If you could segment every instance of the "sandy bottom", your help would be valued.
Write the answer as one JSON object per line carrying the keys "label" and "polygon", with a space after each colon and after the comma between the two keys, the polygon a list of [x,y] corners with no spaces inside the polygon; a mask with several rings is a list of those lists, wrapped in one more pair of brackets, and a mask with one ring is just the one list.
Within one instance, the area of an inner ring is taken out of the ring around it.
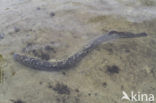
{"label": "sandy bottom", "polygon": [[[86,1],[72,2],[69,0],[60,1],[54,0],[46,0],[48,1],[40,0],[37,1],[33,0],[14,0],[14,2],[10,0],[2,1],[0,4],[1,5],[0,16],[0,80],[0,103],[130,103],[125,100],[121,101],[122,91],[124,91],[129,94],[133,91],[136,93],[140,92],[143,93],[156,95],[156,38],[156,21],[155,14],[151,12],[155,9],[156,3],[151,0],[147,3],[145,0],[141,1],[138,0],[137,3],[120,0],[105,0],[101,2],[97,0],[93,2]],[[130,32],[137,33],[146,32],[149,36],[140,38],[122,39],[100,45],[90,53],[76,66],[67,70],[63,70],[58,72],[50,72],[33,70],[18,63],[13,60],[13,53],[19,53],[31,56],[50,61],[65,58],[80,50],[84,45],[94,38],[111,30]],[[121,7],[118,10],[117,7]]]}

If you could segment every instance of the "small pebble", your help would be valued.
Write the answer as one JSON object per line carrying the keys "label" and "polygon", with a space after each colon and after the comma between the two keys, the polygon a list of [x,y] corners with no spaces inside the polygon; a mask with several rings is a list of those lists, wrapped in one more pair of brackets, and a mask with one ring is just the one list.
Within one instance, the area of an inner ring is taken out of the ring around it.
{"label": "small pebble", "polygon": [[88,96],[91,96],[91,93],[88,93]]}
{"label": "small pebble", "polygon": [[107,83],[105,82],[102,84],[105,89],[107,87]]}
{"label": "small pebble", "polygon": [[39,10],[42,8],[38,7],[35,9]]}
{"label": "small pebble", "polygon": [[51,12],[50,15],[51,17],[55,16],[55,13]]}
{"label": "small pebble", "polygon": [[15,27],[14,30],[15,32],[19,32],[21,30],[19,28]]}
{"label": "small pebble", "polygon": [[3,39],[4,39],[4,33],[0,33],[0,40]]}

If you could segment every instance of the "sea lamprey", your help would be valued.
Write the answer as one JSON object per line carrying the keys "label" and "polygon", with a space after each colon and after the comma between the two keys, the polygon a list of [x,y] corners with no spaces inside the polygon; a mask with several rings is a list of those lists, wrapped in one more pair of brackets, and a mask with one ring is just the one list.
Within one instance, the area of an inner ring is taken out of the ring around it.
{"label": "sea lamprey", "polygon": [[121,32],[115,31],[111,31],[98,37],[94,39],[90,42],[79,51],[73,55],[69,57],[66,59],[65,59],[58,61],[54,62],[50,62],[45,60],[43,60],[36,58],[23,55],[15,53],[13,57],[14,57],[14,61],[15,60],[21,64],[25,65],[26,66],[37,70],[50,71],[58,71],[63,69],[67,69],[72,67],[79,63],[84,56],[85,56],[91,51],[98,45],[102,43],[105,43],[122,38],[134,38],[141,37],[145,37],[148,35],[145,33],[140,33],[136,34],[129,32]]}

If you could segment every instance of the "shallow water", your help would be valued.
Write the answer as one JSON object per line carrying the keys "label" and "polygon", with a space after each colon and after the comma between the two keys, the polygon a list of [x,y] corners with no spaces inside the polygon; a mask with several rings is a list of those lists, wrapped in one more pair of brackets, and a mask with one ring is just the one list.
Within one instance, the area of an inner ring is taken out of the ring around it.
{"label": "shallow water", "polygon": [[[22,101],[25,103],[97,103],[116,103],[129,102],[127,101],[121,101],[122,91],[126,91],[128,94],[132,91],[156,95],[156,85],[155,81],[156,77],[156,28],[156,4],[155,0],[149,0],[148,2],[144,0],[91,0],[93,1],[85,0],[79,0],[75,1],[71,0],[27,0],[0,0],[0,34],[5,34],[3,38],[0,38],[0,53],[6,61],[4,62],[5,66],[0,66],[1,71],[4,73],[3,80],[0,85],[0,103],[15,103]],[[13,53],[20,53],[31,56],[50,61],[53,61],[66,58],[79,50],[92,39],[111,30],[130,32],[137,33],[146,32],[149,36],[141,38],[121,39],[108,43],[101,44],[84,58],[77,66],[68,70],[64,70],[57,72],[47,72],[34,70],[19,64],[13,60]]]}

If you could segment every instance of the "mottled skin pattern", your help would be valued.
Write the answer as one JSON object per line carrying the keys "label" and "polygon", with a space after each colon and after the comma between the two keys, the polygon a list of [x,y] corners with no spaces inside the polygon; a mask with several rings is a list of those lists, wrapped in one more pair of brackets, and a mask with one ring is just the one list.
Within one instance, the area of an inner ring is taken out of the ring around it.
{"label": "mottled skin pattern", "polygon": [[14,60],[15,60],[21,64],[25,65],[26,66],[37,70],[50,71],[58,71],[64,69],[68,69],[74,66],[85,56],[93,49],[98,45],[103,42],[109,42],[113,40],[115,40],[121,38],[129,38],[144,37],[148,35],[145,33],[134,34],[129,32],[123,32],[111,31],[109,32],[108,33],[103,35],[96,38],[87,45],[80,51],[76,53],[68,58],[60,61],[54,62],[50,62],[39,59],[26,56],[18,54],[14,54]]}

